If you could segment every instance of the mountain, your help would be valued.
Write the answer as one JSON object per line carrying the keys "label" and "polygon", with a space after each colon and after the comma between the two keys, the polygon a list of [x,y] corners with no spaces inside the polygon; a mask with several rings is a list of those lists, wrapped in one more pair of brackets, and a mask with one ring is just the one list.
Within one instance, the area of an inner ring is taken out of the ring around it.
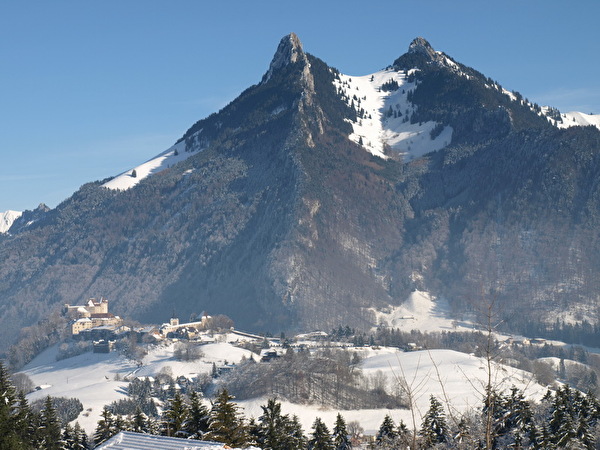
{"label": "mountain", "polygon": [[4,212],[0,213],[0,234],[8,232],[14,221],[21,216],[22,212],[18,211],[9,210]]}
{"label": "mountain", "polygon": [[284,36],[264,77],[220,111],[194,124],[173,146],[154,159],[107,181],[88,183],[53,210],[44,210],[0,239],[0,343],[11,343],[21,327],[43,319],[51,309],[103,295],[117,314],[142,321],[161,322],[174,312],[184,318],[204,311],[232,316],[238,327],[260,331],[330,329],[341,324],[368,329],[417,290],[446,298],[457,318],[493,304],[506,328],[540,331],[547,323],[596,323],[600,245],[596,231],[600,214],[600,131],[595,126],[563,128],[566,116],[551,108],[541,108],[480,73],[433,49],[427,41],[419,37],[388,68],[363,77],[349,77],[304,51],[296,34]]}

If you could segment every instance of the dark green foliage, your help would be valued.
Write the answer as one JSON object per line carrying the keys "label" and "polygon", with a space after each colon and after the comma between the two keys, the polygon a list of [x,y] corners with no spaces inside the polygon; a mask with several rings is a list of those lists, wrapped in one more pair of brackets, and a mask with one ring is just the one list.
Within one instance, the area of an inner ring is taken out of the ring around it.
{"label": "dark green foliage", "polygon": [[209,430],[209,424],[210,412],[206,406],[202,402],[201,397],[197,392],[193,391],[190,395],[188,409],[188,416],[184,426],[185,431],[191,439],[202,439],[203,435]]}
{"label": "dark green foliage", "polygon": [[443,408],[440,402],[434,397],[434,396],[430,396],[430,406],[427,412],[423,418],[421,429],[419,433],[421,439],[420,442],[423,448],[431,448],[440,443],[445,443],[449,437],[449,429],[447,425]]}
{"label": "dark green foliage", "polygon": [[111,412],[107,407],[104,407],[101,414],[101,418],[98,422],[93,438],[95,447],[109,439],[114,435],[118,433],[118,431],[115,425],[115,418]]}
{"label": "dark green foliage", "polygon": [[[83,410],[83,406],[80,400],[76,398],[56,397],[51,397],[52,403],[57,416],[62,424],[66,424],[76,419]],[[30,405],[34,412],[40,412],[45,406],[46,400],[37,400]]]}
{"label": "dark green foliage", "polygon": [[234,447],[243,447],[248,443],[249,437],[243,419],[239,413],[237,405],[231,401],[233,398],[226,389],[222,389],[215,399],[210,415],[209,428],[208,432],[205,436],[205,439],[224,443]]}
{"label": "dark green foliage", "polygon": [[398,89],[399,85],[397,81],[392,79],[390,79],[382,84],[380,87],[381,91],[394,91]]}
{"label": "dark green foliage", "polygon": [[10,381],[8,371],[0,361],[0,449],[5,450],[9,450],[28,447],[19,434],[18,424],[22,424],[22,419],[19,414],[16,392]]}
{"label": "dark green foliage", "polygon": [[261,406],[263,413],[258,419],[258,425],[255,426],[254,431],[255,438],[260,448],[273,450],[280,449],[288,449],[292,450],[304,448],[305,440],[301,427],[296,417],[291,418],[287,415],[282,415],[281,410],[281,404],[273,398],[268,400],[267,405]]}
{"label": "dark green foliage", "polygon": [[352,448],[349,437],[348,431],[346,427],[346,422],[339,412],[336,417],[336,421],[333,430],[333,438],[334,448],[337,450],[347,450]]}
{"label": "dark green foliage", "polygon": [[396,446],[396,442],[398,435],[394,422],[390,415],[386,415],[376,435],[376,442],[378,447],[385,448],[393,448]]}
{"label": "dark green foliage", "polygon": [[39,447],[50,450],[61,450],[63,445],[61,427],[59,419],[51,397],[47,396],[44,402],[44,406],[40,413],[40,418],[39,427],[37,431],[37,439]]}
{"label": "dark green foliage", "polygon": [[163,435],[173,437],[187,438],[188,434],[185,425],[189,418],[189,412],[188,408],[179,392],[176,392],[173,398],[166,403],[162,416]]}
{"label": "dark green foliage", "polygon": [[333,440],[331,436],[327,427],[320,418],[317,417],[313,423],[311,436],[308,442],[308,448],[311,450],[334,450],[335,448]]}

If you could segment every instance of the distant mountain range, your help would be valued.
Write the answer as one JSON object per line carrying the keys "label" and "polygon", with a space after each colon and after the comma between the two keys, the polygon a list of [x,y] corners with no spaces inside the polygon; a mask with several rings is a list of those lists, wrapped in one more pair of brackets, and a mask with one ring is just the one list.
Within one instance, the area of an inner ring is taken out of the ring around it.
{"label": "distant mountain range", "polygon": [[174,312],[183,317],[206,312],[231,316],[239,327],[260,331],[331,329],[343,324],[368,329],[417,289],[447,299],[457,318],[492,306],[505,327],[525,332],[546,323],[595,324],[598,320],[600,245],[596,232],[600,218],[600,121],[597,116],[561,112],[529,102],[518,93],[507,91],[496,81],[436,50],[421,37],[384,70],[360,77],[344,75],[304,50],[296,34],[284,36],[264,77],[219,112],[195,123],[173,146],[155,158],[112,179],[87,184],[53,210],[43,206],[25,213],[0,235],[0,342],[7,346],[22,327],[44,318],[50,309],[104,295],[119,315],[149,322],[160,322]]}

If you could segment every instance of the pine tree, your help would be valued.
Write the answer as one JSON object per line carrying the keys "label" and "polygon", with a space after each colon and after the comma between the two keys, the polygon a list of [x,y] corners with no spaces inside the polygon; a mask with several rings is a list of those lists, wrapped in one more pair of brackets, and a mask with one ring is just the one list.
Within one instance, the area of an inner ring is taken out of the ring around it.
{"label": "pine tree", "polygon": [[94,445],[97,446],[109,439],[117,433],[114,426],[114,417],[111,411],[105,406],[101,414],[101,418],[98,422],[94,435]]}
{"label": "pine tree", "polygon": [[449,433],[445,418],[445,414],[441,403],[432,395],[430,398],[430,405],[429,409],[425,415],[423,420],[422,427],[419,433],[421,437],[421,443],[424,448],[430,448],[439,443],[443,443],[447,441]]}
{"label": "pine tree", "polygon": [[376,436],[376,442],[378,447],[385,448],[393,448],[396,444],[397,432],[396,434],[395,425],[390,415],[386,415],[380,427]]}
{"label": "pine tree", "polygon": [[167,406],[163,412],[163,435],[174,437],[187,437],[187,433],[184,428],[184,425],[188,418],[189,412],[180,393],[176,392],[173,398],[167,402]]}
{"label": "pine tree", "polygon": [[18,393],[16,411],[14,417],[15,430],[21,442],[25,443],[33,443],[36,434],[37,424],[36,422],[38,418],[36,414],[31,409],[23,391]]}
{"label": "pine tree", "polygon": [[243,420],[238,412],[238,407],[231,401],[233,398],[225,388],[217,395],[210,414],[209,431],[205,437],[206,439],[224,443],[233,447],[242,447],[246,445],[249,439]]}
{"label": "pine tree", "polygon": [[64,443],[64,449],[72,450],[75,447],[76,437],[74,430],[69,424],[66,424],[64,429],[63,432],[62,439]]}
{"label": "pine tree", "polygon": [[72,450],[84,450],[88,449],[88,437],[85,431],[81,427],[78,422],[76,422],[73,429],[74,430],[75,442]]}
{"label": "pine tree", "polygon": [[339,412],[336,417],[336,420],[333,431],[333,439],[334,445],[336,450],[347,450],[352,448],[348,435],[348,432],[346,427],[346,423],[344,419]]}
{"label": "pine tree", "polygon": [[273,398],[268,400],[267,405],[262,405],[261,407],[263,411],[262,415],[258,418],[259,422],[258,435],[258,443],[262,449],[275,450],[281,448],[284,437],[284,427],[287,417],[282,416],[281,411],[281,404]]}
{"label": "pine tree", "polygon": [[328,429],[321,419],[317,417],[312,427],[313,431],[307,447],[311,450],[331,450],[335,449],[333,441]]}
{"label": "pine tree", "polygon": [[40,447],[46,450],[61,450],[63,446],[61,426],[51,397],[47,396],[44,403],[44,406],[40,414],[40,425],[38,430],[39,442]]}
{"label": "pine tree", "polygon": [[15,448],[22,448],[24,442],[20,439],[16,425],[16,415],[17,409],[16,392],[10,381],[8,372],[0,361],[0,450],[11,450]]}
{"label": "pine tree", "polygon": [[148,433],[149,431],[148,423],[148,419],[141,409],[139,405],[138,405],[134,414],[131,420],[131,430],[135,432],[142,433]]}
{"label": "pine tree", "polygon": [[209,423],[209,417],[210,413],[207,407],[203,405],[200,397],[197,392],[193,391],[191,392],[189,401],[188,410],[188,416],[184,426],[185,431],[191,439],[202,439],[203,435],[208,431]]}
{"label": "pine tree", "polygon": [[305,437],[298,417],[294,415],[285,425],[285,439],[283,443],[285,450],[301,450],[305,449],[307,445],[307,441]]}

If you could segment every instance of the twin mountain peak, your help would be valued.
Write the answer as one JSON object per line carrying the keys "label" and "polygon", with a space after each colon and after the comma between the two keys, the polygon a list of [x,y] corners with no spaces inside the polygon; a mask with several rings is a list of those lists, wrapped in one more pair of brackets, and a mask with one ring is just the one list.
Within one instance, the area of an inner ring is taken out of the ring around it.
{"label": "twin mountain peak", "polygon": [[248,89],[220,111],[195,123],[177,143],[157,159],[120,176],[129,188],[106,189],[106,183],[89,183],[52,210],[22,216],[21,224],[0,237],[0,344],[9,345],[22,327],[35,323],[63,305],[102,296],[110,300],[116,314],[148,323],[160,323],[175,309],[180,317],[206,312],[231,316],[238,328],[256,331],[330,330],[341,325],[367,331],[376,325],[404,326],[402,305],[415,291],[428,292],[432,298],[443,298],[456,318],[477,319],[474,312],[493,303],[507,327],[526,334],[559,320],[597,322],[600,256],[600,131],[593,127],[563,128],[564,115],[542,109],[474,70],[433,49],[427,41],[418,37],[389,68],[364,77],[348,77],[306,52],[294,33],[283,37],[262,82]]}

